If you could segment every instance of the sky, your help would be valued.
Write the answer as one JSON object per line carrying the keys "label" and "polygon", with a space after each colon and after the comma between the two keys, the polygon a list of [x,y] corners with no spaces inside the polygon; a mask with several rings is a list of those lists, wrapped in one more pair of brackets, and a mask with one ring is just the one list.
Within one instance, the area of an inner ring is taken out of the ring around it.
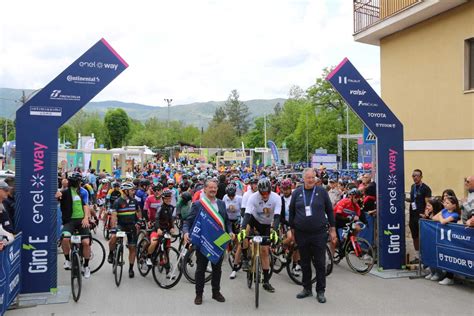
{"label": "sky", "polygon": [[113,100],[165,107],[165,98],[173,98],[173,104],[225,100],[234,88],[240,92],[240,100],[286,98],[292,85],[297,85],[305,89],[311,86],[322,73],[323,68],[336,65],[347,56],[378,93],[380,89],[380,68],[379,47],[354,42],[352,35],[353,31],[352,0],[233,0],[113,1],[16,0],[0,2],[0,88],[39,89],[48,83],[100,39],[105,38],[130,66],[93,99],[93,101]]}

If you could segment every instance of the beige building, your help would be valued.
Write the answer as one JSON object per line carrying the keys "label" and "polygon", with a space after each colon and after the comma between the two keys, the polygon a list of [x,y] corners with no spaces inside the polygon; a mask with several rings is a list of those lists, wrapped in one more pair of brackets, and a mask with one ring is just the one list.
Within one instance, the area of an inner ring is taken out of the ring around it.
{"label": "beige building", "polygon": [[463,183],[466,176],[474,174],[474,1],[448,0],[354,0],[354,41],[380,46],[381,72],[381,93],[383,99],[404,125],[406,191],[410,189],[412,169],[418,168],[423,171],[425,181],[432,189],[434,195],[440,195],[445,188],[452,188],[461,198],[465,193]]}

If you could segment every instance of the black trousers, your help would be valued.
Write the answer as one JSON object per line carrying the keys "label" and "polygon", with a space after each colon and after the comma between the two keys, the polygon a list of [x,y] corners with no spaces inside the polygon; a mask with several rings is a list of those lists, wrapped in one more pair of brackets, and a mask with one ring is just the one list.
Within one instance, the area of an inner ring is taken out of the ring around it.
{"label": "black trousers", "polygon": [[307,290],[311,290],[311,283],[312,275],[311,264],[314,265],[316,272],[316,292],[324,292],[326,285],[326,245],[328,236],[326,232],[315,234],[304,233],[296,231],[295,236],[296,241],[300,254],[300,264],[302,269],[303,277],[302,281],[303,283],[303,287]]}
{"label": "black trousers", "polygon": [[[196,286],[196,294],[203,294],[205,281],[205,274],[207,266],[209,262],[208,258],[203,255],[199,250],[196,250],[196,257],[197,265],[195,274]],[[223,255],[217,264],[211,263],[212,269],[212,276],[211,283],[213,292],[220,291],[220,283],[222,271],[221,268],[223,260]]]}

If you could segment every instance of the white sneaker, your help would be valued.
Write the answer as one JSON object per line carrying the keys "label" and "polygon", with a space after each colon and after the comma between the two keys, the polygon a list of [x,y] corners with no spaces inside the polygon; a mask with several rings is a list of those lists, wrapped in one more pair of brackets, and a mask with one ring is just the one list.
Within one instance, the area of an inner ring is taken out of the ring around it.
{"label": "white sneaker", "polygon": [[91,275],[90,267],[85,267],[84,270],[84,277],[85,279],[89,279]]}
{"label": "white sneaker", "polygon": [[70,270],[72,266],[72,265],[71,261],[67,260],[63,263],[63,268],[66,270]]}
{"label": "white sneaker", "polygon": [[434,274],[430,279],[432,281],[439,281],[440,280],[440,276],[438,274]]}
{"label": "white sneaker", "polygon": [[444,279],[438,282],[441,285],[453,285],[454,283],[454,279],[453,279],[446,277]]}
{"label": "white sneaker", "polygon": [[235,279],[236,277],[236,271],[232,271],[230,275],[230,279]]}
{"label": "white sneaker", "polygon": [[426,274],[425,279],[429,280],[435,275],[431,273],[427,275]]}
{"label": "white sneaker", "polygon": [[206,269],[206,272],[211,273],[212,273],[212,269],[209,265]]}
{"label": "white sneaker", "polygon": [[152,266],[152,262],[150,258],[147,258],[146,261],[146,265],[148,266]]}
{"label": "white sneaker", "polygon": [[285,255],[283,254],[282,253],[279,257],[279,259],[283,264],[287,263],[287,260]]}
{"label": "white sneaker", "polygon": [[297,271],[301,271],[301,266],[298,264],[297,264],[294,270]]}
{"label": "white sneaker", "polygon": [[293,270],[293,275],[297,277],[298,277],[302,274],[300,274],[300,270],[297,270],[296,268],[294,269]]}
{"label": "white sneaker", "polygon": [[167,275],[167,279],[172,280],[176,277],[172,272],[168,272]]}

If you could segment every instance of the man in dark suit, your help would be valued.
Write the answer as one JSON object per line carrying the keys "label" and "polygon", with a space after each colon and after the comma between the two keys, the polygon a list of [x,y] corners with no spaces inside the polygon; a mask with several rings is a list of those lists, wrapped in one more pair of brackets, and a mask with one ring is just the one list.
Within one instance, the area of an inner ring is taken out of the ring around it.
{"label": "man in dark suit", "polygon": [[[204,191],[205,196],[218,211],[224,220],[224,227],[227,233],[229,233],[233,239],[232,225],[227,216],[225,203],[222,201],[216,198],[217,188],[218,186],[217,181],[210,179],[205,182],[204,187]],[[197,266],[195,275],[196,285],[196,296],[194,302],[197,305],[201,305],[204,288],[205,273],[209,260],[199,251],[196,252],[197,262]],[[212,288],[212,298],[220,302],[225,302],[225,299],[220,292],[221,266],[222,266],[223,256],[222,256],[217,264],[212,264],[212,278],[211,282]],[[183,228],[185,242],[190,242],[189,231],[200,212],[206,212],[200,200],[198,200],[192,204],[190,213],[186,220],[184,221]]]}

